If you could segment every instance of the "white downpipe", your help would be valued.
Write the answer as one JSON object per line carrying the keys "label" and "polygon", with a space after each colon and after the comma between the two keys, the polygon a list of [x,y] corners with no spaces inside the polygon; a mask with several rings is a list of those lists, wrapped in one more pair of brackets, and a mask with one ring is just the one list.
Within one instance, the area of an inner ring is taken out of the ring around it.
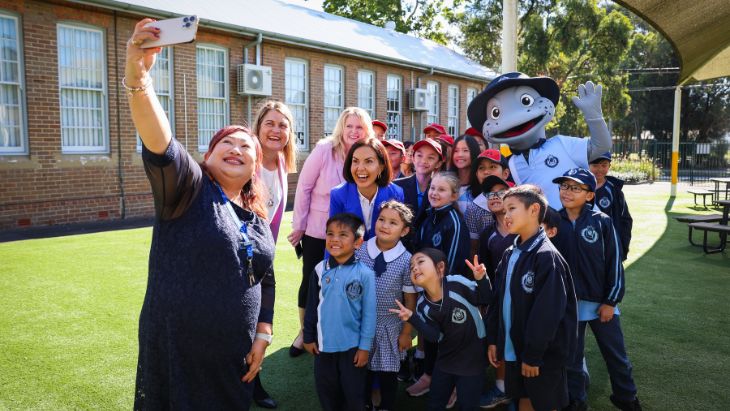
{"label": "white downpipe", "polygon": [[502,45],[502,56],[501,73],[513,72],[517,70],[517,27],[518,21],[517,4],[517,0],[503,0],[503,22]]}

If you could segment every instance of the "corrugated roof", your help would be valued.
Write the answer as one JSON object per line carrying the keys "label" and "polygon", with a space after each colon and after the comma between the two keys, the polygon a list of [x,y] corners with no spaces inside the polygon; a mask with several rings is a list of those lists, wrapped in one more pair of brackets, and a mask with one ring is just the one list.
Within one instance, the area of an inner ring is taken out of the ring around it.
{"label": "corrugated roof", "polygon": [[275,0],[218,0],[212,1],[190,0],[80,0],[79,3],[92,4],[151,15],[198,15],[202,25],[255,34],[261,32],[265,38],[294,43],[304,46],[323,48],[335,52],[353,54],[364,58],[379,59],[388,62],[440,72],[488,81],[497,76],[494,72],[447,47],[434,42],[387,30],[383,28],[300,6]]}

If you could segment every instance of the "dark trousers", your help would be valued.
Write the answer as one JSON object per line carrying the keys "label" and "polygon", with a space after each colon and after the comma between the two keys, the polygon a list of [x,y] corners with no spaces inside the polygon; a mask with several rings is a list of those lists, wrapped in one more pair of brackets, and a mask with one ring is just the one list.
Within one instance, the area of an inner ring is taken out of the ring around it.
{"label": "dark trousers", "polygon": [[460,376],[442,371],[437,365],[434,369],[430,387],[430,396],[427,408],[430,411],[440,411],[444,410],[455,387],[456,388],[459,407],[460,410],[474,410],[478,409],[480,396],[484,381],[484,372],[474,376]]}
{"label": "dark trousers", "polygon": [[323,260],[325,251],[325,240],[304,235],[301,241],[303,254],[302,257],[303,266],[302,271],[303,275],[298,294],[298,308],[306,308],[306,305],[310,281],[310,277],[317,264]]}
{"label": "dark trousers", "polygon": [[575,354],[571,363],[567,370],[569,394],[571,400],[585,402],[587,397],[585,385],[586,379],[583,367],[583,363],[586,325],[589,325],[595,337],[597,344],[606,363],[612,387],[613,394],[620,400],[631,401],[636,397],[637,390],[632,375],[632,366],[628,358],[625,348],[623,334],[621,329],[619,316],[615,315],[611,321],[602,324],[599,319],[579,322],[578,341]]}
{"label": "dark trousers", "polygon": [[367,376],[367,367],[357,368],[353,363],[357,350],[357,346],[344,352],[328,353],[321,353],[315,356],[314,363],[314,373],[316,389],[323,411],[363,411],[365,404],[364,394]]}
{"label": "dark trousers", "polygon": [[434,370],[436,361],[438,354],[438,344],[429,341],[424,339],[424,345],[423,343],[424,351],[424,373],[432,377]]}
{"label": "dark trousers", "polygon": [[396,401],[398,385],[397,372],[367,371],[367,381],[365,395],[365,402],[370,403],[373,387],[373,382],[376,377],[380,388],[381,397],[381,401],[378,408],[386,410],[393,410]]}

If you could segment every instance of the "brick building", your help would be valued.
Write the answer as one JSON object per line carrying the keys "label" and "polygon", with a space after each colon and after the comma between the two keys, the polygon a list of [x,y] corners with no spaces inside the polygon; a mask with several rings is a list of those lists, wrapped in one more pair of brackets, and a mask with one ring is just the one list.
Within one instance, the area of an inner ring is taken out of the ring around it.
{"label": "brick building", "polygon": [[[140,146],[120,83],[124,68],[126,42],[136,22],[144,16],[159,18],[196,15],[201,19],[196,42],[164,49],[154,71],[155,87],[173,125],[173,132],[193,156],[200,159],[212,134],[223,125],[249,121],[262,98],[238,94],[237,66],[244,63],[271,67],[271,98],[285,101],[294,111],[300,166],[315,143],[331,131],[342,107],[361,106],[391,126],[391,137],[417,141],[424,125],[434,120],[448,126],[453,135],[465,131],[467,102],[495,75],[486,69],[443,46],[385,29],[273,0],[252,1],[218,0],[212,4],[193,0],[172,2],[161,0],[133,1],[93,0],[74,1],[0,0],[0,229],[149,216],[153,211],[150,191],[141,163]],[[430,90],[427,111],[409,111],[408,92],[416,87]],[[296,174],[290,177],[290,196],[294,193]]]}

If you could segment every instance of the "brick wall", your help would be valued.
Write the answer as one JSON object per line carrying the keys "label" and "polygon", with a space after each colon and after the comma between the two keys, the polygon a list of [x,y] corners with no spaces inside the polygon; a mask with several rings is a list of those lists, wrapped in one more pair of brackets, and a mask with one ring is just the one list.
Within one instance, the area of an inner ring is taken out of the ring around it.
{"label": "brick wall", "polygon": [[[126,217],[150,216],[153,211],[149,187],[136,146],[136,134],[120,83],[123,74],[126,42],[140,16],[59,1],[54,3],[29,0],[0,0],[0,10],[19,15],[24,61],[28,148],[29,154],[20,156],[0,155],[0,229],[69,223]],[[58,22],[79,23],[104,30],[106,44],[109,153],[99,154],[63,154],[61,148],[56,31]],[[458,84],[460,95],[460,131],[466,130],[466,89],[471,86],[481,91],[483,84],[462,78],[445,76],[329,53],[264,40],[261,46],[262,64],[273,68],[272,98],[284,100],[284,61],[289,56],[308,61],[309,107],[309,140],[311,148],[324,135],[323,102],[323,70],[325,63],[344,67],[345,106],[357,105],[357,71],[364,68],[375,73],[376,95],[376,118],[386,119],[386,77],[390,74],[401,75],[403,82],[402,116],[404,140],[411,140],[411,128],[415,127],[417,139],[425,122],[425,113],[411,113],[407,108],[407,94],[411,86],[431,80],[440,83],[440,123],[447,124],[447,89],[449,84]],[[197,149],[196,44],[174,46],[174,129],[179,140],[188,142],[188,149],[196,158],[201,159]],[[248,98],[237,94],[236,65],[243,63],[243,47],[254,39],[201,28],[196,42],[226,47],[229,58],[230,123],[240,123],[247,120]],[[296,187],[296,174],[290,177],[290,200]],[[249,49],[249,63],[255,63],[255,48]],[[256,106],[263,98],[252,98],[252,113]],[[307,153],[299,154],[299,165],[303,163]],[[184,131],[187,113],[187,137]],[[187,91],[187,105],[182,97]]]}

